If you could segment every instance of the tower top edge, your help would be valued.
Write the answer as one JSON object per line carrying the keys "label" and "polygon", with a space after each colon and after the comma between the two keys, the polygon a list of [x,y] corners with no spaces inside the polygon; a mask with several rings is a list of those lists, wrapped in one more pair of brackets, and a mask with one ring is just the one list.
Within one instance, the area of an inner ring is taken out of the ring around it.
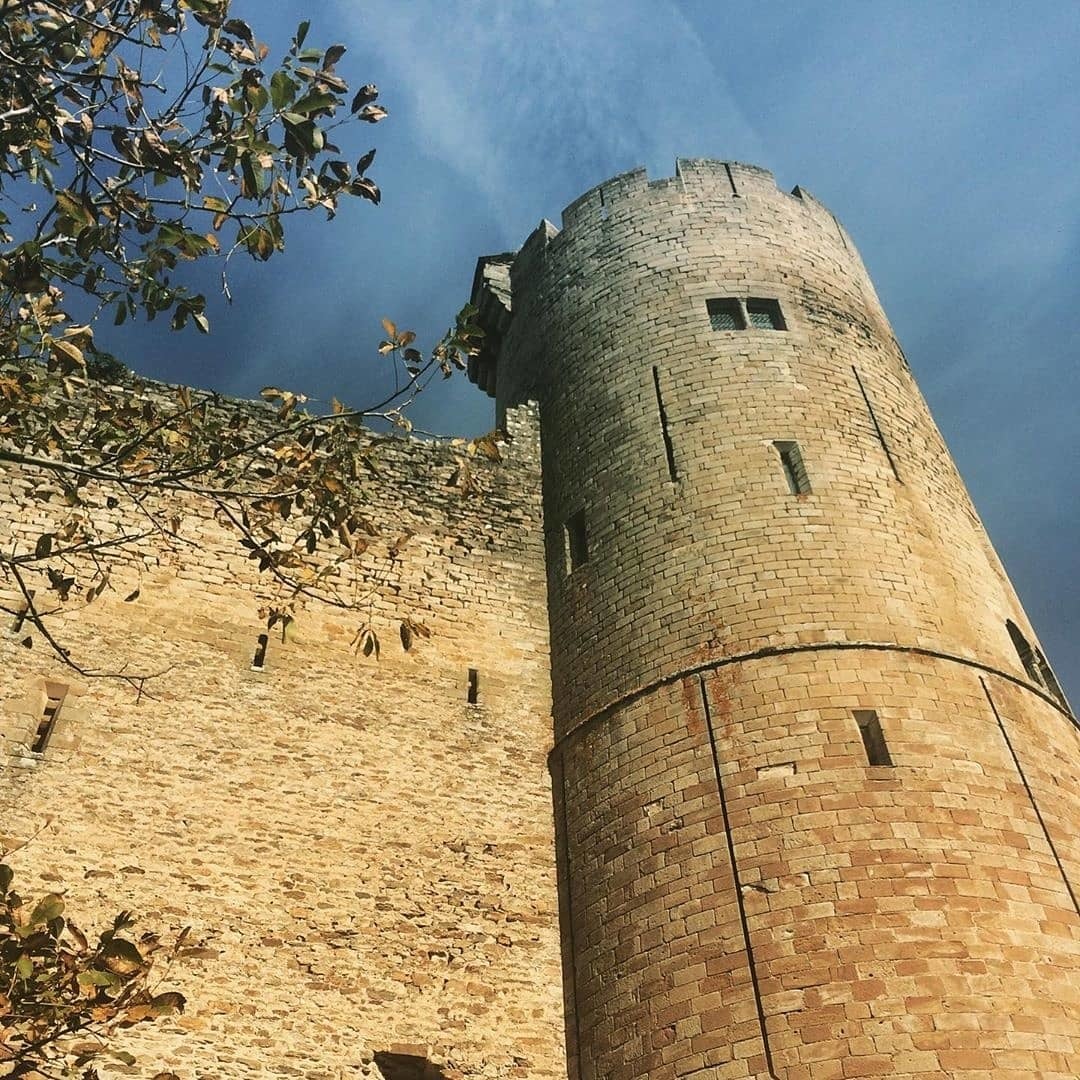
{"label": "tower top edge", "polygon": [[644,165],[615,174],[590,188],[563,208],[559,226],[544,218],[530,234],[518,251],[486,256],[478,261],[473,293],[475,299],[483,276],[483,265],[490,263],[510,263],[517,257],[536,249],[541,249],[558,236],[562,242],[578,222],[594,219],[626,201],[652,197],[693,196],[740,199],[748,196],[794,200],[812,212],[829,216],[839,228],[839,223],[824,204],[799,184],[788,193],[778,187],[773,172],[763,167],[738,161],[697,157],[677,157],[673,175],[651,179]]}

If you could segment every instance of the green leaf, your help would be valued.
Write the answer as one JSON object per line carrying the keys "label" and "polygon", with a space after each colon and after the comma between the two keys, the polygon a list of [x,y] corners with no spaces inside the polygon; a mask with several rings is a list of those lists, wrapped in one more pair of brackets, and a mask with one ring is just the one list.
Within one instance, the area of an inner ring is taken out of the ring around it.
{"label": "green leaf", "polygon": [[14,872],[10,866],[6,864],[0,863],[0,895],[6,895],[9,889],[14,876]]}
{"label": "green leaf", "polygon": [[302,116],[307,116],[314,112],[325,110],[330,110],[338,103],[334,95],[318,91],[312,91],[304,96],[291,107],[290,112]]}
{"label": "green leaf", "polygon": [[28,980],[33,973],[33,963],[29,956],[23,955],[18,960],[15,965],[18,976],[24,980]]}
{"label": "green leaf", "polygon": [[41,899],[32,911],[29,922],[30,927],[35,927],[47,923],[56,918],[60,917],[64,910],[65,905],[62,897],[55,893],[50,893]]}
{"label": "green leaf", "polygon": [[293,41],[294,50],[298,50],[302,47],[310,28],[310,20],[304,20],[299,25]]}
{"label": "green leaf", "polygon": [[261,85],[249,87],[246,91],[246,97],[249,104],[255,112],[261,112],[270,100],[269,92]]}
{"label": "green leaf", "polygon": [[270,86],[271,100],[275,111],[280,112],[293,101],[300,86],[284,71],[279,69],[271,77]]}

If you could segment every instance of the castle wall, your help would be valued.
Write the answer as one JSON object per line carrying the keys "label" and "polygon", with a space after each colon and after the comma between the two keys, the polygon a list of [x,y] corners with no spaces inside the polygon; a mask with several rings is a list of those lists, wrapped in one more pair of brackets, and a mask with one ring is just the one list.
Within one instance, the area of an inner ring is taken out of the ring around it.
{"label": "castle wall", "polygon": [[[1070,1076],[1080,1071],[1075,1025],[1080,938],[1076,724],[1046,672],[1026,668],[1007,626],[1035,638],[918,390],[851,241],[831,213],[804,192],[779,193],[768,173],[745,165],[680,160],[676,177],[651,183],[640,170],[605,182],[566,209],[561,231],[544,222],[510,267],[512,317],[489,358],[500,412],[529,397],[540,401],[556,749],[554,756],[571,1075],[582,1080],[679,1077]],[[708,301],[778,301],[783,328],[713,326]],[[871,765],[856,714],[877,719],[892,765]]]}
{"label": "castle wall", "polygon": [[[0,833],[11,842],[36,837],[12,857],[23,891],[60,889],[77,921],[96,926],[125,907],[166,938],[191,925],[191,937],[165,984],[188,995],[186,1015],[123,1035],[145,1075],[168,1068],[183,1077],[413,1077],[429,1058],[442,1077],[564,1076],[551,798],[545,758],[550,745],[550,698],[535,421],[524,411],[512,416],[501,462],[469,459],[480,492],[468,497],[450,482],[464,451],[390,439],[376,451],[381,478],[367,480],[368,513],[379,533],[365,557],[372,575],[342,590],[350,609],[308,604],[284,641],[272,630],[262,671],[251,665],[274,589],[205,507],[184,506],[178,545],[150,538],[106,554],[112,587],[91,605],[74,595],[46,624],[83,667],[135,675],[159,673],[137,688],[116,679],[82,678],[57,661],[35,628],[0,635]],[[42,476],[13,470],[2,476],[3,543],[34,539],[70,511],[59,498],[45,505],[27,495]],[[54,735],[43,755],[28,752],[50,689],[68,688]],[[124,505],[110,511],[103,493],[88,489],[89,512],[103,532],[136,524]],[[382,642],[378,661],[351,647],[360,625],[373,625]],[[398,624],[407,616],[432,632],[403,649]],[[477,670],[478,703],[467,703],[469,668]],[[408,532],[396,561],[387,549]]]}

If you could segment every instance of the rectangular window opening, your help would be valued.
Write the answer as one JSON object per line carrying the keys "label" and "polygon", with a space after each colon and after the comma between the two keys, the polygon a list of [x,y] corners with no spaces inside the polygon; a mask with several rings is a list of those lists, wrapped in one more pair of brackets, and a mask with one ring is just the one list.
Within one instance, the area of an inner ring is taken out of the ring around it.
{"label": "rectangular window opening", "polygon": [[714,331],[746,330],[747,326],[740,302],[732,298],[718,298],[707,300],[706,304],[711,326]]}
{"label": "rectangular window opening", "polygon": [[678,477],[674,454],[673,445],[669,430],[667,417],[661,390],[658,367],[654,366],[652,370],[663,443],[665,448],[666,458],[669,474],[669,479],[673,482],[677,482]]}
{"label": "rectangular window opening", "polygon": [[893,764],[883,732],[876,711],[872,710],[854,710],[854,717],[858,726],[869,765],[874,766],[893,766]]}
{"label": "rectangular window opening", "polygon": [[799,445],[794,441],[775,441],[774,445],[779,455],[784,473],[790,492],[795,495],[811,494],[811,487]]}
{"label": "rectangular window opening", "polygon": [[44,709],[36,730],[31,749],[34,754],[40,754],[44,752],[54,731],[62,704],[68,689],[58,684],[48,684],[46,689],[47,697]]}
{"label": "rectangular window opening", "polygon": [[253,658],[251,666],[253,670],[262,670],[264,666],[268,642],[268,634],[260,634],[257,640],[257,646]]}
{"label": "rectangular window opening", "polygon": [[467,698],[467,703],[473,705],[478,703],[479,690],[478,687],[478,670],[474,668],[468,668]]}
{"label": "rectangular window opening", "polygon": [[746,302],[746,308],[750,324],[754,329],[761,329],[783,331],[787,329],[778,300],[773,299],[757,298],[749,298]]}
{"label": "rectangular window opening", "polygon": [[589,554],[588,535],[584,509],[574,513],[565,523],[565,538],[567,565],[568,573],[588,562]]}

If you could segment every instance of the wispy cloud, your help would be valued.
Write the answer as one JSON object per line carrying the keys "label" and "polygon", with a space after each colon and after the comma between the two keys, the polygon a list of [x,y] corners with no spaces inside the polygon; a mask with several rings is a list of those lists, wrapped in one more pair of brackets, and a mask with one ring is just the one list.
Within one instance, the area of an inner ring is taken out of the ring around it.
{"label": "wispy cloud", "polygon": [[655,175],[669,175],[676,154],[761,158],[759,139],[693,29],[675,4],[648,0],[607,0],[586,4],[570,0],[510,0],[498,3],[372,0],[359,9],[339,0],[342,18],[379,45],[400,106],[408,109],[410,126],[426,152],[447,162],[485,197],[508,242],[516,245],[543,212],[551,216],[579,193],[582,174],[601,180],[615,172],[645,163]]}

